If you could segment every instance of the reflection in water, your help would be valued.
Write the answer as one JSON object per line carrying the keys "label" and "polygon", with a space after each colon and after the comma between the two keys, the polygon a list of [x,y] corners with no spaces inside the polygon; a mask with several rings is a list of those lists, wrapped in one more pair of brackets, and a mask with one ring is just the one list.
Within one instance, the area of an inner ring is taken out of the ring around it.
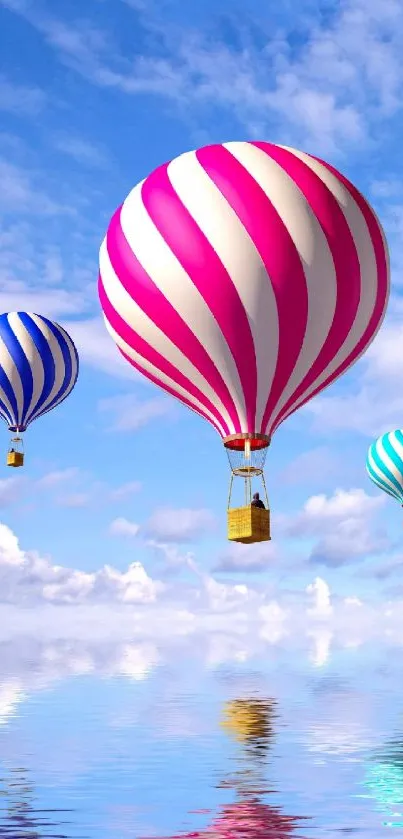
{"label": "reflection in water", "polygon": [[266,760],[274,735],[274,725],[276,717],[276,708],[275,701],[271,699],[255,698],[244,698],[233,700],[225,704],[221,726],[241,747],[238,757],[239,769],[229,778],[222,782],[220,786],[232,787],[243,797],[255,796],[258,792],[262,795],[265,791],[265,774]]}
{"label": "reflection in water", "polygon": [[388,819],[382,823],[388,827],[403,828],[403,739],[397,737],[389,740],[385,745],[374,757],[366,771],[365,784],[369,794],[361,797],[373,798],[377,802],[378,810],[388,815]]}
{"label": "reflection in water", "polygon": [[171,839],[181,839],[186,836],[190,839],[287,839],[292,835],[296,837],[295,831],[298,819],[283,815],[279,809],[263,803],[256,798],[256,800],[240,801],[222,808],[220,813],[205,830],[195,831],[188,834],[179,834]]}
{"label": "reflection in water", "polygon": [[237,800],[231,804],[222,806],[219,813],[205,829],[188,833],[177,834],[169,839],[239,839],[287,839],[292,836],[296,839],[300,834],[295,832],[301,823],[301,818],[284,815],[280,808],[268,804],[261,798],[266,792],[264,779],[266,758],[274,735],[275,705],[274,700],[254,699],[237,699],[225,705],[222,727],[240,743],[242,750],[238,758],[239,769],[219,784],[220,787],[231,788],[235,791]]}
{"label": "reflection in water", "polygon": [[275,715],[275,705],[274,700],[267,700],[260,698],[243,698],[230,701],[224,707],[224,713],[221,726],[231,735],[249,750],[257,753],[266,751],[273,735],[273,727]]}
{"label": "reflection in water", "polygon": [[[36,809],[34,805],[34,797],[33,788],[27,780],[27,771],[22,768],[17,768],[10,771],[6,777],[0,777],[0,836],[10,839],[40,839],[45,836],[49,839],[68,839],[67,833],[59,831],[64,822],[53,822],[54,814],[66,811]],[[58,832],[53,832],[55,828]]]}
{"label": "reflection in water", "polygon": [[[187,839],[312,839],[352,835],[366,839],[381,839],[403,829],[403,738],[396,730],[396,707],[401,700],[402,677],[399,662],[384,668],[387,658],[383,650],[373,651],[373,661],[348,653],[325,674],[319,674],[285,651],[277,660],[252,666],[241,662],[217,669],[201,667],[195,659],[176,654],[155,669],[137,666],[151,652],[146,646],[127,668],[129,646],[114,642],[62,645],[36,643],[34,637],[28,642],[16,639],[12,649],[0,644],[0,781],[0,839],[138,839],[142,837],[181,836]],[[277,700],[262,699],[268,690]],[[227,697],[239,697],[223,705]],[[218,727],[217,709],[222,718]]]}

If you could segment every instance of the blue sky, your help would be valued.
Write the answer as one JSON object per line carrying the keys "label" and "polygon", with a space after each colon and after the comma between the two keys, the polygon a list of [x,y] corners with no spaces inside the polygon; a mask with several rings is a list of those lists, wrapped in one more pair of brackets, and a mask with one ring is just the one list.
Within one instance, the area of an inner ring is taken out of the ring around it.
{"label": "blue sky", "polygon": [[[403,9],[395,0],[349,0],[340,4],[310,2],[274,4],[230,2],[194,4],[135,0],[75,0],[66,6],[26,0],[0,0],[0,215],[0,310],[26,309],[50,316],[65,325],[76,342],[83,365],[74,394],[60,408],[33,424],[26,436],[27,463],[23,475],[10,475],[4,465],[0,486],[3,525],[0,546],[4,599],[14,606],[79,604],[89,607],[153,608],[204,621],[259,608],[313,616],[312,606],[331,621],[350,607],[345,598],[358,597],[365,607],[364,629],[375,607],[386,621],[399,610],[402,518],[397,503],[376,493],[365,474],[366,449],[374,436],[402,424],[401,368],[402,318],[400,243],[403,226],[400,163]],[[273,542],[262,546],[230,546],[226,541],[227,459],[215,430],[141,379],[120,359],[102,324],[96,290],[98,250],[111,214],[133,186],[158,164],[202,143],[259,137],[293,145],[323,156],[343,170],[372,201],[387,231],[392,257],[392,294],[387,321],[367,356],[342,381],[284,424],[273,439],[266,470],[273,517]]]}

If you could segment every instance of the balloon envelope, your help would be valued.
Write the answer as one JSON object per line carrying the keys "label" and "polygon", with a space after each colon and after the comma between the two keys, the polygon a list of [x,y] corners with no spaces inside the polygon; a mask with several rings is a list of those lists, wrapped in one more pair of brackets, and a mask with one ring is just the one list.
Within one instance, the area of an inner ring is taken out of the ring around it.
{"label": "balloon envelope", "polygon": [[23,432],[33,421],[58,405],[70,394],[78,378],[79,363],[77,351],[68,333],[59,325],[40,315],[24,312],[13,312],[0,315],[0,415],[12,432]]}
{"label": "balloon envelope", "polygon": [[387,245],[380,223],[366,200],[344,176],[322,160],[297,150],[262,142],[232,142],[188,152],[161,166],[134,188],[112,218],[100,251],[99,293],[107,328],[125,358],[144,375],[207,419],[223,437],[257,433],[270,436],[285,418],[345,372],[367,350],[383,319],[389,295],[389,262]]}
{"label": "balloon envelope", "polygon": [[379,437],[369,448],[367,458],[366,468],[370,478],[378,487],[396,499],[403,505],[403,430],[396,430],[387,433]]}

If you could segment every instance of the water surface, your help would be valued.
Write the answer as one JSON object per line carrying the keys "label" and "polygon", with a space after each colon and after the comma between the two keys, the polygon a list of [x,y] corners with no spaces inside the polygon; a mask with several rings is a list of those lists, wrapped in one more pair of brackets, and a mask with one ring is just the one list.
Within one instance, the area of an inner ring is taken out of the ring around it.
{"label": "water surface", "polygon": [[0,836],[27,839],[50,837],[111,839],[117,837],[177,837],[188,834],[205,839],[235,838],[338,837],[349,834],[375,839],[403,827],[403,729],[402,666],[397,651],[381,645],[338,650],[330,658],[306,655],[291,646],[268,649],[266,656],[241,655],[219,635],[200,648],[183,640],[171,649],[162,649],[150,643],[45,642],[20,636],[0,646]]}

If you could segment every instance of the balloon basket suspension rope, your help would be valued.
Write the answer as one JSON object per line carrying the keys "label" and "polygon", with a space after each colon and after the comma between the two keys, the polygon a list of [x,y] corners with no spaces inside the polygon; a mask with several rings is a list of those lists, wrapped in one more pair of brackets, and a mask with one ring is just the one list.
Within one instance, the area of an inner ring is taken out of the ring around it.
{"label": "balloon basket suspension rope", "polygon": [[[268,495],[263,470],[268,447],[271,439],[265,435],[257,434],[238,434],[225,438],[223,442],[227,452],[231,473],[228,500],[227,519],[229,540],[248,544],[270,540],[270,512]],[[235,507],[231,506],[234,477],[244,479],[244,505]],[[252,505],[252,483],[253,479],[259,479],[263,487],[265,499],[265,508]]]}
{"label": "balloon basket suspension rope", "polygon": [[18,435],[11,438],[6,460],[7,466],[16,468],[23,466],[24,462],[24,454],[23,441],[22,437]]}

